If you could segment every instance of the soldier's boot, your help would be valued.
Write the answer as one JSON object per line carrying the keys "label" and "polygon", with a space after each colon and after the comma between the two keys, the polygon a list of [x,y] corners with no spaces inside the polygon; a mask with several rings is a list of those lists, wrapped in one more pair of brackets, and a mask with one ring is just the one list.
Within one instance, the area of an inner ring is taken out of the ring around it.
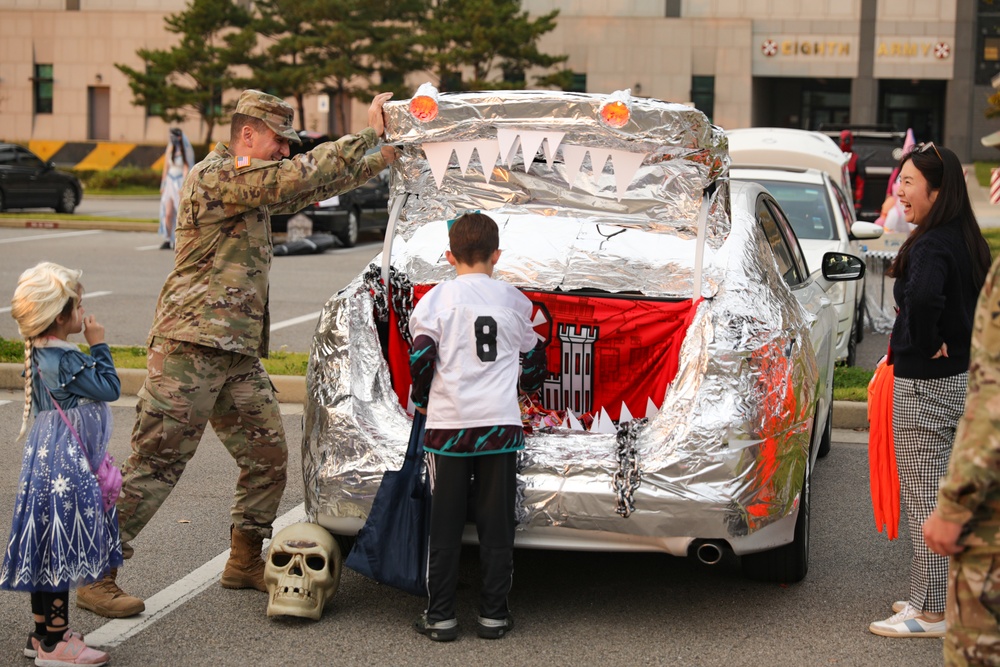
{"label": "soldier's boot", "polygon": [[221,577],[221,585],[226,588],[236,589],[252,588],[266,593],[267,589],[264,580],[264,573],[265,563],[261,555],[263,539],[261,536],[245,533],[231,526],[231,552]]}
{"label": "soldier's boot", "polygon": [[76,594],[77,606],[104,617],[113,618],[122,618],[134,616],[144,611],[145,607],[143,600],[126,593],[116,584],[117,568],[113,568],[100,580],[89,585],[78,588]]}

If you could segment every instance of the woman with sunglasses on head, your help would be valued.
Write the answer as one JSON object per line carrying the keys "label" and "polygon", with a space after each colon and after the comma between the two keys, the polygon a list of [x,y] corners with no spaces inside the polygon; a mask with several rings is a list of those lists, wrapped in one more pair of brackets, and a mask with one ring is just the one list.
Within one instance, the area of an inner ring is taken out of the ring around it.
{"label": "woman with sunglasses on head", "polygon": [[963,411],[967,385],[972,325],[977,300],[991,263],[990,252],[971,207],[961,163],[952,150],[929,143],[919,145],[901,159],[898,195],[907,221],[917,226],[900,249],[888,272],[895,279],[894,296],[898,311],[890,340],[888,361],[894,372],[893,431],[902,502],[905,507],[913,551],[908,599],[892,604],[893,616],[870,624],[871,633],[889,637],[944,637],[948,559],[930,552],[923,540],[921,526],[935,508],[939,480],[947,469],[956,428]]}

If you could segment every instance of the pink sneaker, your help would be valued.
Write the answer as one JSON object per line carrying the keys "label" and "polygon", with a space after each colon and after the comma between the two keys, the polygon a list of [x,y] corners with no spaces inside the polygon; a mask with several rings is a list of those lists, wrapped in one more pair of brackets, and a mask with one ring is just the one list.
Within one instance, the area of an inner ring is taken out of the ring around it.
{"label": "pink sneaker", "polygon": [[60,667],[64,665],[89,665],[98,667],[107,664],[109,657],[107,653],[90,648],[78,636],[72,636],[56,645],[51,652],[45,650],[44,644],[39,645],[34,664],[39,667]]}
{"label": "pink sneaker", "polygon": [[[34,632],[30,632],[27,639],[26,646],[23,651],[23,656],[30,658],[36,658],[39,646],[45,636]],[[84,638],[82,634],[73,630],[68,630],[65,636],[68,637],[77,637],[83,640]]]}

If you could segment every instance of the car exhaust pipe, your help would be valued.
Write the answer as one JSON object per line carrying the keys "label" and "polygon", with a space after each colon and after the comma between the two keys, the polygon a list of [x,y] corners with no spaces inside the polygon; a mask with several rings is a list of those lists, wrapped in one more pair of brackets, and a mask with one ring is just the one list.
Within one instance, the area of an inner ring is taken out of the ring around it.
{"label": "car exhaust pipe", "polygon": [[702,563],[708,565],[717,565],[722,559],[724,546],[722,543],[714,541],[704,541],[695,548],[695,557]]}

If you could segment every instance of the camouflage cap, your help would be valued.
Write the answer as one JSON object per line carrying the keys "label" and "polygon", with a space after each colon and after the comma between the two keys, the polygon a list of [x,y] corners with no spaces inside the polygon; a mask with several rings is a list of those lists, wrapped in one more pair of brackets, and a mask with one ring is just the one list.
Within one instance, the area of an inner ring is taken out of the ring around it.
{"label": "camouflage cap", "polygon": [[234,113],[242,114],[263,120],[269,128],[277,134],[295,142],[302,142],[292,126],[294,115],[293,108],[281,99],[258,90],[248,89],[241,94]]}

